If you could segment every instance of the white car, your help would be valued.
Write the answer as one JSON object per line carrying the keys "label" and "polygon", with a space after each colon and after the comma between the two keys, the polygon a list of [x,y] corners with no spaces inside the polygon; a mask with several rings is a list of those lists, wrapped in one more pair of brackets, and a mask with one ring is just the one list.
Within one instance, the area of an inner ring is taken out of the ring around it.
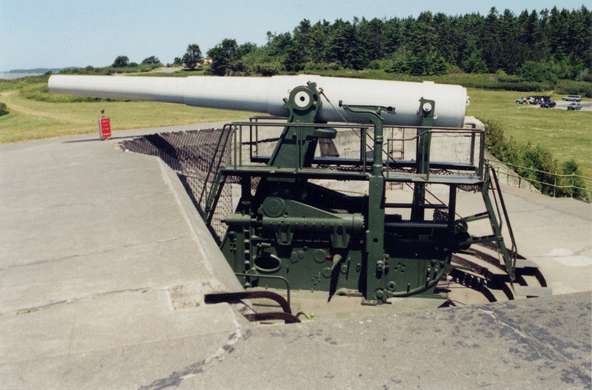
{"label": "white car", "polygon": [[515,100],[516,105],[517,104],[527,104],[528,102],[526,98],[524,97],[520,97]]}
{"label": "white car", "polygon": [[568,110],[580,110],[584,107],[583,106],[581,103],[577,102],[572,102],[568,104],[567,109]]}
{"label": "white car", "polygon": [[569,95],[564,97],[561,99],[565,101],[576,102],[580,102],[582,99],[583,98],[579,95]]}

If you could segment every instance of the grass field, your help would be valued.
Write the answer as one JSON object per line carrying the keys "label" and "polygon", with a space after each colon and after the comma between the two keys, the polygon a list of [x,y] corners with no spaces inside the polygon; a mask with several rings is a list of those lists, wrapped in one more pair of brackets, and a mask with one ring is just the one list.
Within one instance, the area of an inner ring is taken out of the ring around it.
{"label": "grass field", "polygon": [[[139,128],[243,119],[247,118],[249,113],[242,112],[191,107],[177,104],[146,102],[101,101],[73,98],[57,95],[49,95],[42,90],[47,81],[36,81],[32,83],[11,83],[0,80],[0,102],[7,103],[9,115],[0,116],[0,143],[6,143],[61,136],[96,132],[96,121],[100,110],[104,108],[111,119],[113,131],[135,128]],[[43,101],[39,99],[46,99],[50,101]]]}
{"label": "grass field", "polygon": [[[592,112],[559,110],[560,109],[542,109],[537,106],[515,104],[514,100],[519,96],[523,96],[528,94],[509,91],[496,91],[469,89],[471,103],[468,109],[468,114],[475,116],[482,120],[492,120],[500,123],[506,135],[510,136],[521,143],[539,144],[549,149],[557,160],[561,162],[573,158],[577,162],[585,176],[592,177]],[[561,99],[558,95],[554,99]]]}
{"label": "grass field", "polygon": [[[42,77],[16,82],[0,81],[0,102],[7,103],[10,114],[0,117],[0,143],[14,142],[26,140],[92,132],[96,131],[96,120],[99,111],[104,108],[111,119],[114,131],[126,129],[231,120],[248,117],[249,113],[189,107],[177,104],[146,102],[130,102],[98,101],[89,99],[47,94],[45,88],[47,79]],[[540,144],[548,148],[560,162],[572,158],[578,162],[584,175],[592,177],[592,112],[583,112],[545,109],[514,104],[514,99],[519,96],[529,95],[527,92],[498,91],[470,88],[469,93],[472,99],[467,113],[483,120],[493,120],[500,123],[507,135],[514,137],[519,142]],[[193,72],[178,72],[174,76],[182,75]]]}

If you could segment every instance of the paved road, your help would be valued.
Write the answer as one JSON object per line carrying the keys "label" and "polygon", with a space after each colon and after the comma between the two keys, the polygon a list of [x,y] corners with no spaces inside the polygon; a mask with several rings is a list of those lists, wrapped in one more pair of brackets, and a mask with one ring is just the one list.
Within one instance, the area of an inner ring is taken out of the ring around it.
{"label": "paved road", "polygon": [[[552,108],[558,110],[567,110],[567,106],[571,103],[570,102],[561,100],[556,100],[556,106]],[[581,110],[579,111],[585,111],[587,112],[592,111],[592,101],[586,99],[581,102],[582,106],[583,106]],[[538,105],[528,105],[528,107],[539,109],[545,109],[543,108],[542,108]]]}
{"label": "paved road", "polygon": [[[571,103],[570,102],[561,100],[556,101],[557,105],[553,108],[563,110],[567,110],[567,106]],[[583,100],[581,103],[583,107],[582,106],[582,111],[592,111],[592,101],[588,100]]]}

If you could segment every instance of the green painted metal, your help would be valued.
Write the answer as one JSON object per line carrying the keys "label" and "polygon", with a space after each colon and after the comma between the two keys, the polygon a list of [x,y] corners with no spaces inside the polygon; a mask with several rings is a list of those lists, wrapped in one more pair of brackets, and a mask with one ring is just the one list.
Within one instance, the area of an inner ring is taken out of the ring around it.
{"label": "green painted metal", "polygon": [[[492,193],[497,207],[498,197],[502,196],[499,185],[496,181],[492,181],[492,176],[493,168],[489,167],[485,171],[485,175],[481,191],[491,228],[493,232],[493,240],[496,244],[510,278],[514,280],[515,276],[514,271],[516,250],[509,251],[505,243],[502,230],[502,221],[505,219],[508,226],[510,222],[505,211],[505,205],[501,204],[504,209],[504,215],[500,212],[499,207],[494,208],[494,202],[492,202]],[[514,239],[511,230],[511,225],[509,228],[512,242]],[[503,202],[503,196],[499,201]],[[498,192],[497,197],[495,192]]]}
{"label": "green painted metal", "polygon": [[[430,159],[431,133],[428,127],[418,130],[418,138],[416,150],[416,172],[421,175],[426,175],[426,180],[429,173]],[[421,183],[415,183],[414,187],[413,204],[411,215],[411,221],[421,221],[425,219],[425,184]],[[422,126],[430,126],[433,124],[435,108],[435,101],[421,98],[420,103],[419,114],[421,117]]]}
{"label": "green painted metal", "polygon": [[[228,166],[219,172],[213,188],[220,189],[229,175],[240,178],[242,195],[234,213],[225,219],[228,229],[221,243],[222,250],[229,263],[246,287],[264,286],[282,288],[286,280],[293,289],[326,290],[330,297],[340,288],[357,290],[364,295],[366,304],[386,303],[387,298],[420,294],[427,297],[449,269],[452,253],[467,248],[472,240],[467,231],[467,222],[455,218],[457,184],[482,184],[482,193],[489,193],[489,182],[478,177],[430,175],[430,156],[431,132],[436,101],[423,99],[418,102],[418,112],[422,126],[418,137],[415,173],[387,172],[388,165],[383,160],[383,113],[394,109],[389,107],[349,105],[340,102],[340,106],[356,116],[360,124],[362,139],[366,140],[366,128],[373,128],[372,161],[367,160],[365,144],[361,146],[364,161],[356,164],[357,172],[342,172],[314,165],[315,152],[320,140],[335,138],[336,130],[319,122],[317,115],[321,106],[321,92],[313,82],[291,90],[285,103],[290,115],[273,152],[265,166]],[[385,212],[389,208],[402,206],[385,204],[385,184],[386,180],[412,183],[414,190],[410,219],[406,220],[399,214]],[[368,182],[368,196],[350,196],[310,182],[313,177],[331,180],[359,180]],[[450,185],[449,205],[438,206],[433,219],[426,219],[426,185],[433,181]],[[496,218],[490,196],[483,195],[496,241],[505,250],[500,224]],[[252,187],[256,178],[258,183],[253,194]],[[215,205],[216,192],[211,203]]]}
{"label": "green painted metal", "polygon": [[365,276],[366,288],[365,295],[367,304],[373,304],[386,301],[387,295],[385,291],[386,287],[384,280],[387,272],[388,259],[385,255],[384,247],[385,231],[384,233],[385,221],[384,194],[385,184],[383,172],[383,121],[380,112],[393,109],[384,107],[360,106],[351,106],[341,104],[345,110],[357,114],[360,118],[361,123],[373,123],[374,133],[373,159],[369,181],[367,216],[367,226],[365,234],[366,250],[365,256],[367,261],[365,265],[366,272]]}

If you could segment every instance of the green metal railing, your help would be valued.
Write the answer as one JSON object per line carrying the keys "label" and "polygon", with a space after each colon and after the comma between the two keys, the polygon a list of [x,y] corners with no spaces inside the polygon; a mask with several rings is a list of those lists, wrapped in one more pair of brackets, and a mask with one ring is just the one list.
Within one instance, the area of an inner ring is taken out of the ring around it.
{"label": "green metal railing", "polygon": [[[572,174],[561,174],[540,170],[535,168],[517,165],[509,163],[502,163],[514,170],[505,169],[502,167],[496,167],[497,172],[506,176],[508,185],[510,177],[518,180],[518,188],[522,188],[523,182],[533,185],[537,190],[545,190],[546,194],[555,197],[569,197],[583,201],[590,202],[592,198],[592,178],[580,175]],[[517,173],[516,171],[525,172],[530,172],[546,176],[553,179],[544,181],[531,177],[526,177]],[[575,184],[577,182],[585,183],[583,187]]]}

